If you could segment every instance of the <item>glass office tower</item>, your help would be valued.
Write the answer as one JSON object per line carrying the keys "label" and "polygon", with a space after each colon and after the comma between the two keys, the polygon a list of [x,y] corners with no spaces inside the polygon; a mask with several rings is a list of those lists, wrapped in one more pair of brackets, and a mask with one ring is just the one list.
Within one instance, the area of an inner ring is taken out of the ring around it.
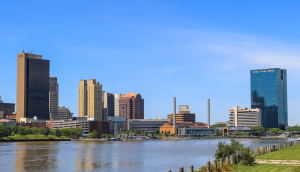
{"label": "glass office tower", "polygon": [[270,69],[250,70],[251,84],[251,108],[260,108],[262,111],[262,123],[263,127],[268,128],[278,128],[285,129],[288,125],[288,121],[287,98],[287,73],[285,69],[275,68]]}

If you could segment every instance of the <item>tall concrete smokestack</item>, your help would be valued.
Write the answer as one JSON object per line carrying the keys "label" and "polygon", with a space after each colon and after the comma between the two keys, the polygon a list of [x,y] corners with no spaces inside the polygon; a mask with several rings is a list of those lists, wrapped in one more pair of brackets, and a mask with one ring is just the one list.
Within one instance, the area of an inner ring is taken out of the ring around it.
{"label": "tall concrete smokestack", "polygon": [[207,127],[210,128],[210,99],[207,99]]}
{"label": "tall concrete smokestack", "polygon": [[173,126],[176,127],[176,97],[173,97]]}

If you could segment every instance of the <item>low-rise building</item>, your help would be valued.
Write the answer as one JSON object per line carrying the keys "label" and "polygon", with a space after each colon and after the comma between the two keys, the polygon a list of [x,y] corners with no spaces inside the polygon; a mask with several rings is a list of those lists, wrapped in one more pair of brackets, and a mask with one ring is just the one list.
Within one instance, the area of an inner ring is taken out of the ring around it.
{"label": "low-rise building", "polygon": [[1,119],[0,119],[0,125],[3,124],[5,126],[17,126],[16,120]]}
{"label": "low-rise building", "polygon": [[229,127],[246,127],[261,126],[262,116],[261,111],[259,108],[253,109],[243,108],[236,106],[234,107],[229,109]]}
{"label": "low-rise building", "polygon": [[90,126],[89,132],[91,133],[95,130],[96,130],[99,136],[98,137],[102,134],[108,134],[110,133],[109,126],[109,121],[89,121],[89,128]]}
{"label": "low-rise building", "polygon": [[129,130],[136,129],[137,129],[143,132],[155,132],[155,130],[161,128],[159,127],[166,123],[172,121],[169,119],[130,119],[128,123],[129,129]]}
{"label": "low-rise building", "polygon": [[20,118],[20,125],[25,126],[23,127],[28,126],[31,128],[35,127],[40,128],[44,128],[46,125],[46,121],[44,120],[40,120],[28,118]]}
{"label": "low-rise building", "polygon": [[[176,120],[176,127],[173,127],[173,123],[171,122],[166,123],[161,126],[160,127],[160,133],[163,134],[166,132],[170,134],[178,134],[179,128],[206,128],[208,127],[207,124],[200,122],[177,122]],[[212,128],[212,126],[209,127]]]}
{"label": "low-rise building", "polygon": [[238,133],[243,132],[248,133],[250,135],[252,134],[251,127],[224,127],[223,130],[223,135],[224,137],[226,133],[227,137],[229,135],[233,135],[237,132],[240,132]]}
{"label": "low-rise building", "polygon": [[200,137],[212,135],[215,135],[215,132],[213,128],[194,127],[190,128],[183,127],[179,127],[178,130],[178,134],[181,134],[181,136],[186,137]]}
{"label": "low-rise building", "polygon": [[53,120],[52,125],[53,129],[60,128],[58,129],[69,128],[74,128],[81,127],[83,129],[83,133],[88,134],[89,132],[89,121],[87,120]]}
{"label": "low-rise building", "polygon": [[122,131],[126,130],[126,117],[112,116],[108,116],[109,123],[110,133],[113,133],[118,131]]}

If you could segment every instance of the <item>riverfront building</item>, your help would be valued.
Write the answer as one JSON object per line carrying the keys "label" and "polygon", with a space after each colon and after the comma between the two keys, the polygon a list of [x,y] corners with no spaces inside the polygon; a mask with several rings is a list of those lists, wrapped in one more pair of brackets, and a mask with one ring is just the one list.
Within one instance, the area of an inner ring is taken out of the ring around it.
{"label": "riverfront building", "polygon": [[126,117],[110,116],[108,116],[109,125],[110,133],[113,133],[119,131],[119,132],[122,131],[126,130]]}
{"label": "riverfront building", "polygon": [[57,77],[49,77],[49,107],[50,119],[54,119],[55,120],[59,119],[58,114],[58,104],[59,94],[58,96],[59,90],[58,92],[59,86],[57,82]]}
{"label": "riverfront building", "polygon": [[87,117],[102,121],[102,85],[101,85],[94,79],[89,79],[87,84],[87,80],[80,80],[80,83],[78,91],[79,91],[78,96],[78,116],[81,117]]}
{"label": "riverfront building", "polygon": [[124,95],[120,98],[119,103],[119,116],[122,117],[126,117],[127,131],[129,128],[128,123],[129,119],[144,119],[144,98],[143,100],[140,94],[135,94],[131,92],[129,93]]}
{"label": "riverfront building", "polygon": [[129,129],[129,130],[136,129],[137,129],[143,132],[155,132],[155,130],[161,128],[159,127],[166,123],[172,121],[169,119],[130,119],[128,123]]}
{"label": "riverfront building", "polygon": [[261,126],[261,111],[259,108],[253,109],[243,108],[236,106],[232,108],[229,108],[229,127],[242,127],[246,126],[250,127],[257,126]]}
{"label": "riverfront building", "polygon": [[25,53],[23,49],[22,53],[17,54],[17,115],[16,120],[20,122],[20,118],[32,118],[36,116],[41,119],[50,119],[49,110],[49,71],[50,61],[42,59],[42,55],[40,55],[29,53]]}
{"label": "riverfront building", "polygon": [[260,108],[262,112],[262,126],[266,128],[278,128],[285,129],[288,125],[288,121],[287,98],[287,71],[284,69],[276,68],[267,69],[253,70],[250,71],[251,79],[251,107],[252,109],[256,108]]}
{"label": "riverfront building", "polygon": [[[207,124],[200,122],[178,122],[176,118],[176,125],[175,129],[173,126],[173,122],[168,122],[164,124],[161,127],[160,125],[160,130],[161,134],[164,134],[166,132],[170,134],[179,134],[179,128],[208,128]],[[212,126],[209,127],[212,128]]]}

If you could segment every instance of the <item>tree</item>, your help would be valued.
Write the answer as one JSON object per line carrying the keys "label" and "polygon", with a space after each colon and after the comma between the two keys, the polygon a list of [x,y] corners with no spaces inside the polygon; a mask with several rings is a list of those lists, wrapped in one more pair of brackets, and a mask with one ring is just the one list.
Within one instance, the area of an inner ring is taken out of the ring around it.
{"label": "tree", "polygon": [[94,134],[93,133],[89,133],[89,138],[95,138]]}
{"label": "tree", "polygon": [[156,129],[155,132],[156,136],[157,135],[160,133],[160,129]]}
{"label": "tree", "polygon": [[95,138],[98,138],[98,132],[96,130],[92,130],[94,131],[92,132]]}
{"label": "tree", "polygon": [[229,145],[225,143],[227,142],[221,142],[223,141],[218,142],[217,148],[215,155],[215,159],[219,160],[220,158],[224,159],[228,156],[233,155],[235,161],[236,160],[238,155],[239,157],[239,159],[243,165],[251,165],[254,163],[255,159],[251,153],[251,146],[249,147],[244,147],[244,144],[241,143],[237,140],[232,138],[231,140],[231,144]]}
{"label": "tree", "polygon": [[36,128],[38,127],[33,127],[32,129],[31,127],[31,132],[32,134],[36,134],[40,133],[40,129]]}
{"label": "tree", "polygon": [[3,124],[1,122],[0,127],[0,138],[3,137],[5,137],[5,129]]}
{"label": "tree", "polygon": [[30,126],[25,126],[25,135],[31,134],[31,131]]}
{"label": "tree", "polygon": [[265,129],[261,126],[255,126],[251,128],[252,133],[255,135],[260,135],[264,133]]}
{"label": "tree", "polygon": [[19,125],[18,128],[18,134],[22,136],[25,135],[26,135],[25,128],[21,125]]}
{"label": "tree", "polygon": [[83,132],[82,127],[77,127],[75,130],[75,137],[78,138],[81,136],[82,136]]}
{"label": "tree", "polygon": [[59,128],[56,128],[55,130],[55,134],[57,137],[61,137],[61,132]]}
{"label": "tree", "polygon": [[237,130],[235,134],[237,137],[239,134],[239,132]]}
{"label": "tree", "polygon": [[44,136],[48,136],[50,133],[50,128],[46,126],[47,127],[42,128],[41,130],[41,134],[46,135]]}

